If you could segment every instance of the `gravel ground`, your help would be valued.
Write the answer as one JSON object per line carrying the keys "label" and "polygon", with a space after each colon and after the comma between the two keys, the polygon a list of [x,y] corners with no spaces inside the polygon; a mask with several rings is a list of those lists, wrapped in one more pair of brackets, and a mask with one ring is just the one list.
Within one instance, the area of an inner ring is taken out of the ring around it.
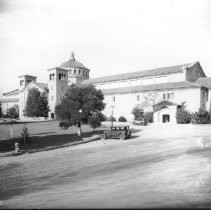
{"label": "gravel ground", "polygon": [[180,126],[166,125],[167,127],[151,125],[143,128],[141,132],[135,134],[137,138],[133,138],[127,141],[111,140],[90,142],[90,143],[67,148],[13,157],[7,157],[1,158],[0,167],[0,197],[2,208],[132,208],[171,207],[175,208],[186,207],[211,207],[211,143],[210,139],[211,133],[211,125],[201,126]]}

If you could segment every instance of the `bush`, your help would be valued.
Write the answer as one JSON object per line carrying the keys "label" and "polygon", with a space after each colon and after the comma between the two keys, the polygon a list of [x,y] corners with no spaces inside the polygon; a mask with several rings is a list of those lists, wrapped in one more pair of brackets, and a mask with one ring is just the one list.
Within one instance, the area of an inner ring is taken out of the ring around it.
{"label": "bush", "polygon": [[185,124],[190,123],[192,118],[192,114],[188,111],[183,108],[178,108],[177,111],[176,115],[177,123],[181,124]]}
{"label": "bush", "polygon": [[7,112],[5,116],[7,118],[13,119],[17,119],[19,117],[19,113],[18,106],[16,105],[12,107],[8,109],[7,108]]}
{"label": "bush", "polygon": [[89,120],[89,125],[94,129],[98,127],[100,127],[101,123],[103,117],[102,114],[94,113],[93,115],[92,113],[92,117],[91,115],[88,120]]}
{"label": "bush", "polygon": [[208,112],[203,110],[199,110],[199,111],[194,113],[191,121],[193,124],[207,124],[209,122],[210,116]]}
{"label": "bush", "polygon": [[144,113],[143,109],[139,107],[135,107],[135,109],[134,107],[131,113],[134,115],[134,119],[140,121],[144,119]]}
{"label": "bush", "polygon": [[144,115],[144,120],[145,120],[149,123],[153,123],[154,121],[153,116],[153,112],[146,112]]}
{"label": "bush", "polygon": [[119,123],[120,122],[127,122],[127,119],[125,117],[121,116],[118,118]]}
{"label": "bush", "polygon": [[110,116],[108,120],[109,121],[111,122],[114,121],[112,122],[116,121],[116,118],[112,116]]}
{"label": "bush", "polygon": [[139,126],[145,126],[149,123],[145,120],[141,121],[133,121],[133,124]]}

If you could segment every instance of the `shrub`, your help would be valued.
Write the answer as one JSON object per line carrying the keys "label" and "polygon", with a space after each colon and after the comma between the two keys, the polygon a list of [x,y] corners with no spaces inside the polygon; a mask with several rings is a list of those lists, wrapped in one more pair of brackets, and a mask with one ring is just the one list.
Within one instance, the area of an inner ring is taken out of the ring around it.
{"label": "shrub", "polygon": [[19,117],[19,113],[18,106],[16,105],[12,107],[8,109],[7,108],[7,112],[5,116],[6,117],[12,119],[17,119]]}
{"label": "shrub", "polygon": [[135,109],[134,107],[131,113],[135,116],[134,117],[135,120],[139,120],[140,121],[144,119],[144,113],[143,109],[139,107],[135,107]]}
{"label": "shrub", "polygon": [[145,126],[149,123],[145,120],[141,121],[133,121],[134,126],[135,125],[141,126]]}
{"label": "shrub", "polygon": [[207,124],[209,122],[210,116],[208,112],[200,109],[199,111],[194,113],[191,121],[193,124]]}
{"label": "shrub", "polygon": [[120,116],[118,120],[120,122],[127,122],[126,118],[122,116]]}
{"label": "shrub", "polygon": [[153,116],[153,112],[146,112],[144,115],[144,119],[149,123],[153,123],[154,121]]}
{"label": "shrub", "polygon": [[112,116],[110,116],[108,120],[109,121],[111,122],[114,121],[112,122],[116,121],[116,118]]}
{"label": "shrub", "polygon": [[181,124],[185,124],[190,123],[192,118],[192,114],[188,111],[183,108],[178,108],[176,114],[177,123]]}
{"label": "shrub", "polygon": [[91,115],[88,120],[89,120],[89,125],[94,129],[98,127],[100,127],[101,123],[103,117],[102,114],[94,113],[93,115],[92,113],[92,117]]}

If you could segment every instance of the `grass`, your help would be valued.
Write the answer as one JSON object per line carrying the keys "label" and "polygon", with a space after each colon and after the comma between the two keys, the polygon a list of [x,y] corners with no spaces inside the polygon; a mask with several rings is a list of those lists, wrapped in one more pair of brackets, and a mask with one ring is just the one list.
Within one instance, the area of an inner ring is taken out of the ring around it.
{"label": "grass", "polygon": [[[63,129],[59,127],[59,122],[55,121],[45,121],[43,122],[26,122],[25,124],[29,131],[30,142],[25,149],[30,150],[43,149],[62,146],[66,145],[67,146],[74,142],[81,141],[77,134],[77,127],[73,126],[67,129]],[[24,125],[19,123],[17,124],[12,124],[13,129],[14,133],[13,139],[10,139],[8,129],[8,124],[0,124],[0,152],[6,152],[14,150],[14,146],[15,142],[22,142],[21,132]],[[91,138],[99,134],[110,126],[110,123],[104,123],[102,126],[94,130],[90,126],[86,125],[82,125],[83,139]],[[114,125],[123,125],[124,123],[115,122]]]}
{"label": "grass", "polygon": [[[54,146],[68,145],[69,144],[76,141],[80,141],[80,139],[77,135],[77,127],[73,126],[66,130],[62,129],[57,125],[60,124],[56,121],[47,121],[45,122],[39,122],[27,123],[25,124],[29,131],[30,143],[27,147],[27,149],[39,149]],[[9,151],[14,150],[14,143],[17,141],[21,141],[21,133],[23,125],[21,124],[14,124],[10,126],[13,126],[14,136],[12,140],[10,139],[8,129],[8,125],[0,125],[0,152],[5,152]],[[101,126],[101,127],[94,130],[88,126],[86,125],[82,125],[83,136],[84,138],[88,138],[94,135],[99,134],[104,128],[105,130],[105,126]]]}

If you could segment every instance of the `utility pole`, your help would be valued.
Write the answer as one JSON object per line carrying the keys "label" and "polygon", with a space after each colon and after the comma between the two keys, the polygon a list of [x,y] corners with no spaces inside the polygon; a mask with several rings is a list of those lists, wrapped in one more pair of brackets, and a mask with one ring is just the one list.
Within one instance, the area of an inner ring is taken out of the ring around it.
{"label": "utility pole", "polygon": [[80,116],[80,124],[79,133],[81,140],[83,140],[82,137],[81,124],[81,119],[82,109],[79,110]]}

